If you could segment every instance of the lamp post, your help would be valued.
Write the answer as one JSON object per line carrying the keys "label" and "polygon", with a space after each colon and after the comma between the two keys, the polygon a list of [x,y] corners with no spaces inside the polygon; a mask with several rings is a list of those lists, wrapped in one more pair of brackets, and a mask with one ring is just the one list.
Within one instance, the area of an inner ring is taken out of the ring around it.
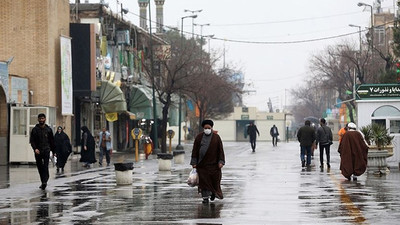
{"label": "lamp post", "polygon": [[[191,10],[185,9],[184,12],[190,12],[194,15],[196,14],[194,13],[198,13],[202,12],[202,9],[198,10]],[[192,17],[192,38],[194,38],[194,20],[197,16],[196,17]]]}
{"label": "lamp post", "polygon": [[[178,128],[179,126],[178,135],[178,145],[176,146],[176,150],[182,150],[184,149],[182,145],[181,144],[181,132],[182,114],[182,96],[180,92],[179,95],[179,104],[178,121]],[[194,15],[186,16],[182,17],[181,20],[181,55],[183,55],[183,23],[185,18],[192,18],[192,19],[197,17],[197,15],[195,13]]]}
{"label": "lamp post", "polygon": [[359,55],[360,53],[359,57],[361,57],[362,49],[362,45],[361,30],[361,26],[350,24],[349,25],[350,27],[354,27],[359,29],[359,46],[360,44],[359,49],[360,52]]}
{"label": "lamp post", "polygon": [[[200,38],[201,36],[200,43],[201,47],[200,52],[200,66],[201,74],[203,71],[203,56],[202,58],[203,52],[203,34],[202,36],[203,31],[203,27],[206,26],[210,26],[210,24],[208,23],[206,24],[193,24],[196,26],[200,26],[201,30],[200,28]],[[202,123],[203,115],[202,117],[202,113],[200,110],[199,123],[199,132],[201,132],[201,128],[200,124]]]}
{"label": "lamp post", "polygon": [[149,28],[150,41],[149,45],[150,51],[150,62],[151,70],[150,68],[152,79],[152,92],[153,104],[153,108],[154,128],[154,139],[156,140],[153,140],[154,146],[154,150],[152,151],[156,154],[159,153],[160,150],[158,148],[158,130],[157,111],[156,107],[155,88],[154,68],[153,56],[152,39],[152,32],[151,17],[151,13],[150,0],[149,2]]}
{"label": "lamp post", "polygon": [[373,6],[362,2],[360,2],[356,5],[360,7],[362,6],[367,7],[367,6],[370,7],[371,13],[371,47],[373,51],[374,39],[374,29],[373,31],[374,27],[373,14]]}

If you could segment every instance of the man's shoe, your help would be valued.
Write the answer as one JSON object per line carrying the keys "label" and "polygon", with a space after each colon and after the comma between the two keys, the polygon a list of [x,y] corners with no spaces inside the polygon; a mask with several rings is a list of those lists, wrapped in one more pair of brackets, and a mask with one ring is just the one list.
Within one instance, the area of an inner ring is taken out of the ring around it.
{"label": "man's shoe", "polygon": [[305,161],[302,161],[302,167],[305,167]]}
{"label": "man's shoe", "polygon": [[212,201],[216,200],[215,199],[215,195],[216,194],[212,193],[210,199]]}
{"label": "man's shoe", "polygon": [[42,184],[39,188],[43,190],[45,190],[47,186],[47,184],[46,183],[42,183]]}
{"label": "man's shoe", "polygon": [[329,169],[330,168],[330,164],[328,162],[327,164],[327,168]]}
{"label": "man's shoe", "polygon": [[209,203],[209,201],[208,196],[207,198],[203,198],[203,199],[202,203],[206,203],[204,204]]}

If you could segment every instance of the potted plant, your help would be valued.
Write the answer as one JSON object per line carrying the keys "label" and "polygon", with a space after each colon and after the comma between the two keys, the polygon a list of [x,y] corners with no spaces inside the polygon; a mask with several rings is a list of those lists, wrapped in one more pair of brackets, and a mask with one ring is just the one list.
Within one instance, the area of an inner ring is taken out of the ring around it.
{"label": "potted plant", "polygon": [[393,156],[393,148],[392,141],[394,137],[390,135],[389,131],[383,125],[373,123],[373,124],[368,125],[360,128],[360,130],[363,134],[366,142],[367,142],[369,148],[368,153],[368,171],[373,173],[380,174],[386,174],[387,168],[386,158],[392,156]]}
{"label": "potted plant", "polygon": [[[369,146],[373,148],[377,148],[379,150],[385,149],[392,144],[392,141],[394,137],[390,135],[389,130],[384,127],[384,126],[379,124],[373,123],[373,124],[365,126],[360,128],[360,130],[363,134],[366,141]],[[372,146],[375,145],[376,147]]]}

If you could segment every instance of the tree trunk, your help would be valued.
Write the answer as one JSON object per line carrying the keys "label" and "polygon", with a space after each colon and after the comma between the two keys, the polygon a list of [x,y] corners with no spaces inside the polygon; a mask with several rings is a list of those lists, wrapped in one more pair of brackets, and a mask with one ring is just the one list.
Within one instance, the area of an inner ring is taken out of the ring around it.
{"label": "tree trunk", "polygon": [[351,123],[352,122],[354,122],[354,118],[353,109],[354,109],[353,105],[349,102],[347,102],[346,105],[349,111],[349,115]]}
{"label": "tree trunk", "polygon": [[167,153],[167,144],[166,146],[167,140],[167,134],[166,136],[167,131],[168,115],[169,108],[171,104],[171,95],[169,94],[167,94],[167,98],[164,104],[162,111],[161,131],[161,152],[163,153]]}

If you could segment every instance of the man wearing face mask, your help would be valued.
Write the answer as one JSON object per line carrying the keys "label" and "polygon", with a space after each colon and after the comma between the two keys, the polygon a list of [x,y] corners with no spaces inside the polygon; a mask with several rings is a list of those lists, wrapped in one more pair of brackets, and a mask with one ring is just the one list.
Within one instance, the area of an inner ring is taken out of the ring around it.
{"label": "man wearing face mask", "polygon": [[221,170],[225,163],[225,158],[222,141],[219,135],[212,130],[214,124],[212,120],[205,120],[201,123],[204,130],[205,131],[198,134],[195,139],[192,151],[191,160],[190,164],[191,164],[193,168],[196,168],[199,178],[198,190],[201,194],[203,199],[203,203],[208,203],[210,199],[212,202],[216,197],[219,199],[223,199],[222,191],[220,185],[222,174]]}

